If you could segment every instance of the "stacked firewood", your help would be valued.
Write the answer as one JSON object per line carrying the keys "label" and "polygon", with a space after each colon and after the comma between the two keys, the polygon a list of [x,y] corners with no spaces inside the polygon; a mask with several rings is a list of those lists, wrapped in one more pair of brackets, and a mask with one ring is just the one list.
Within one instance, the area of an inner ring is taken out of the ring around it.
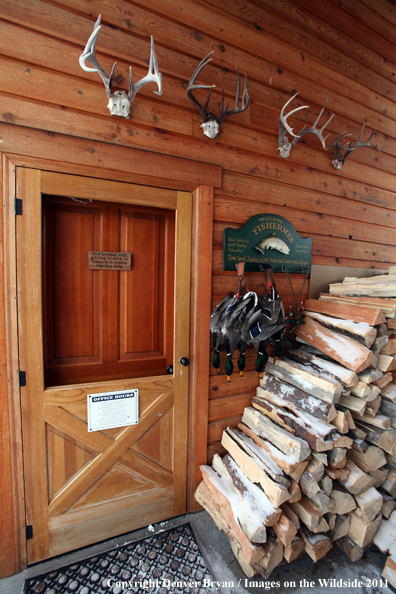
{"label": "stacked firewood", "polygon": [[326,555],[335,542],[354,563],[373,542],[384,552],[390,553],[383,575],[395,586],[396,572],[396,383],[392,372],[396,367],[396,300],[333,296],[329,294],[306,302],[304,322],[295,331],[296,347],[287,350],[282,358],[268,361],[250,408],[245,408],[239,427],[223,431],[222,444],[226,452],[223,458],[216,454],[211,466],[201,466],[203,479],[196,492],[196,499],[212,516],[217,525],[228,535],[234,553],[246,575],[252,577],[258,573],[267,578],[277,565],[292,561],[306,552],[315,562]]}

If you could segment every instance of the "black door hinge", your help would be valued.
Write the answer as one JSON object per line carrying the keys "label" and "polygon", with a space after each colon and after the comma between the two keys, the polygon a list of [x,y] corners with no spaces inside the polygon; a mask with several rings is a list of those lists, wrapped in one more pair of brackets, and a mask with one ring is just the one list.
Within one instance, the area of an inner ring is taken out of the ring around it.
{"label": "black door hinge", "polygon": [[24,371],[19,371],[19,386],[22,387],[26,386],[26,372]]}
{"label": "black door hinge", "polygon": [[29,540],[33,538],[33,526],[31,525],[27,525],[26,528],[26,540]]}
{"label": "black door hinge", "polygon": [[15,199],[15,214],[18,215],[22,215],[22,199],[16,198]]}

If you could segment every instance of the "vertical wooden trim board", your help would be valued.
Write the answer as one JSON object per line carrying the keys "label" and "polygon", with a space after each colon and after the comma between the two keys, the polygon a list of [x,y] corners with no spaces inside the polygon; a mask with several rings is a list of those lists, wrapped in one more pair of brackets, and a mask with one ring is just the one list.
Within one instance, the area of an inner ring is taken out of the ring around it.
{"label": "vertical wooden trim board", "polygon": [[201,508],[193,498],[196,488],[201,480],[200,464],[205,464],[207,459],[208,413],[209,391],[210,343],[210,328],[212,260],[213,208],[213,188],[206,186],[200,186],[193,192],[193,209],[192,250],[193,254],[191,282],[191,320],[190,347],[192,363],[190,376],[189,445],[187,504],[188,512],[196,511]]}

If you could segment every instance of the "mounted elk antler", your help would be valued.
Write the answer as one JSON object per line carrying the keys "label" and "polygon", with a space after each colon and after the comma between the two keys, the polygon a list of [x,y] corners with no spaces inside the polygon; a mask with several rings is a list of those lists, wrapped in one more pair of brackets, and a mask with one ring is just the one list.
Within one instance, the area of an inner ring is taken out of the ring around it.
{"label": "mounted elk antler", "polygon": [[[211,111],[207,112],[209,102],[212,90],[217,85],[206,85],[196,84],[195,82],[200,72],[213,58],[208,58],[215,52],[212,51],[202,60],[191,77],[187,90],[188,96],[198,110],[201,115],[202,121],[201,128],[203,128],[203,134],[214,140],[218,135],[221,122],[227,117],[234,114],[241,113],[247,109],[250,103],[250,98],[247,92],[247,76],[245,73],[245,84],[242,98],[241,107],[239,107],[240,91],[240,76],[237,66],[236,69],[238,82],[234,109],[228,110],[229,105],[228,102],[224,111],[224,89],[222,89],[222,97],[220,107],[220,116],[215,116]],[[197,89],[209,89],[208,97],[203,107],[194,96],[192,92]]]}
{"label": "mounted elk antler", "polygon": [[[323,132],[325,128],[330,122],[334,116],[334,113],[325,124],[319,130],[316,127],[323,113],[324,107],[321,111],[314,123],[310,128],[303,127],[298,134],[294,134],[291,124],[288,124],[287,119],[289,117],[293,114],[303,109],[308,109],[310,106],[301,106],[289,112],[288,114],[284,115],[285,109],[289,104],[299,93],[295,93],[286,103],[281,110],[279,125],[279,134],[278,138],[280,155],[283,159],[289,157],[291,151],[303,135],[310,133],[317,135],[321,142],[324,149],[326,150],[325,141],[329,135],[323,137]],[[290,143],[285,133],[288,133],[295,138]]]}
{"label": "mounted elk antler", "polygon": [[[357,140],[353,145],[352,141],[344,145],[341,145],[341,141],[352,135],[343,133],[342,133],[335,138],[332,144],[329,148],[334,148],[334,156],[332,160],[332,163],[335,169],[340,170],[345,162],[346,159],[353,150],[358,147],[365,147],[372,148],[376,150],[381,153],[382,152],[378,149],[378,145],[371,145],[370,142],[373,137],[375,131],[374,129],[368,140],[364,143],[360,142],[365,127],[365,123],[361,130]],[[341,150],[345,150],[345,152],[342,156],[340,153]]]}
{"label": "mounted elk antler", "polygon": [[[148,74],[134,85],[132,82],[132,69],[130,66],[129,77],[129,90],[128,94],[122,89],[113,92],[113,80],[116,61],[113,66],[109,78],[96,59],[96,45],[100,28],[101,16],[100,14],[94,26],[94,30],[89,39],[79,59],[80,66],[87,72],[98,72],[104,83],[107,96],[109,100],[108,105],[111,115],[121,116],[126,118],[130,118],[130,107],[138,91],[146,84],[153,82],[158,85],[158,91],[154,91],[155,94],[162,95],[162,75],[158,69],[157,57],[155,53],[153,36],[151,36],[151,50]],[[87,59],[95,68],[89,68],[86,64]]]}

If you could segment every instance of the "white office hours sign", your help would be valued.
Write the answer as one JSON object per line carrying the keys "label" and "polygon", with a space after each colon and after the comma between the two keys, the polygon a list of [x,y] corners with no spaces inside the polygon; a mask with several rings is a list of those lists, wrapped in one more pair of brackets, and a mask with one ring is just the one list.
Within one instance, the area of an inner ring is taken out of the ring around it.
{"label": "white office hours sign", "polygon": [[132,390],[101,393],[87,395],[88,423],[88,432],[98,431],[138,424],[139,414],[139,392],[137,388]]}

